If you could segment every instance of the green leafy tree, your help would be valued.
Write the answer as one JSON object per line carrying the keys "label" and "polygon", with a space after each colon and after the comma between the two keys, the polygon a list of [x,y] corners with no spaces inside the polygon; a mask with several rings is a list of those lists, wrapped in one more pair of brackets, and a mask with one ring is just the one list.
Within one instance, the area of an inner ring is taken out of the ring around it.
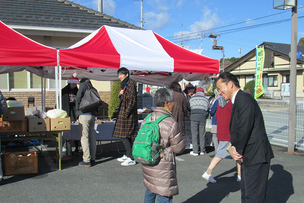
{"label": "green leafy tree", "polygon": [[244,90],[245,92],[248,88],[251,92],[253,96],[254,93],[255,83],[255,80],[252,80],[250,81],[245,85]]}
{"label": "green leafy tree", "polygon": [[304,38],[301,38],[299,41],[298,45],[304,45]]}
{"label": "green leafy tree", "polygon": [[[231,61],[229,62],[233,63],[239,59],[240,58],[232,57],[230,58],[225,58],[225,61]],[[221,57],[220,61],[221,63],[223,59]]]}
{"label": "green leafy tree", "polygon": [[108,109],[108,114],[110,118],[111,119],[117,117],[118,110],[115,110],[115,107],[118,107],[119,103],[120,105],[120,100],[118,96],[119,93],[121,89],[120,81],[113,81],[112,84],[110,99],[110,101]]}

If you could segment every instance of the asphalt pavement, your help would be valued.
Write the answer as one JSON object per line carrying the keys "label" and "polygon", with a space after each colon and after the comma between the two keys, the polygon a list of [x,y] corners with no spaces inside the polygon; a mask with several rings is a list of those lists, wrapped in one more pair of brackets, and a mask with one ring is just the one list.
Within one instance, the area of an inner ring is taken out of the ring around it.
{"label": "asphalt pavement", "polygon": [[[0,183],[0,198],[1,202],[8,202],[12,203],[17,202],[65,202],[63,203],[76,202],[129,203],[139,203],[143,202],[145,190],[143,183],[143,178],[140,164],[126,167],[121,165],[116,159],[123,155],[117,152],[117,147],[116,143],[103,142],[98,147],[98,152],[96,165],[89,168],[79,167],[77,162],[81,161],[81,156],[72,155],[72,160],[63,163],[61,172],[58,170],[58,166],[53,160],[55,152],[54,142],[44,142],[44,151],[38,155],[38,174],[33,174],[5,176]],[[214,154],[210,146],[208,154],[196,157],[189,155],[189,150],[185,150],[183,154],[177,156],[177,173],[179,189],[179,195],[173,197],[173,202],[178,203],[186,202],[189,203],[204,202],[208,203],[225,202],[240,202],[241,195],[240,188],[240,183],[236,181],[236,170],[235,161],[231,160],[224,160],[213,170],[213,176],[218,182],[214,184],[206,182],[201,176],[207,168]],[[288,154],[286,148],[276,146],[272,146],[274,151],[275,158],[271,161],[267,194],[267,202],[280,203],[290,202],[291,203],[300,203],[304,202],[304,191],[303,187],[304,177],[304,153],[300,151],[293,154]],[[8,151],[15,150],[35,150],[30,147],[26,149],[7,148]],[[118,147],[123,148],[120,141]]]}

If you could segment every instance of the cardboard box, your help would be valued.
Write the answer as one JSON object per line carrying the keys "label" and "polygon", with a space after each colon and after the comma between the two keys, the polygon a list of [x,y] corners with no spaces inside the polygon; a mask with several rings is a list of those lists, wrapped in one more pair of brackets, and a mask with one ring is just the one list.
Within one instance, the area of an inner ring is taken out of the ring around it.
{"label": "cardboard box", "polygon": [[17,121],[24,120],[25,118],[25,112],[24,107],[10,107],[6,109],[8,110],[3,114],[3,121]]}
{"label": "cardboard box", "polygon": [[34,152],[21,152],[5,153],[5,175],[12,175],[25,174],[38,173],[38,159],[37,154],[34,150]]}
{"label": "cardboard box", "polygon": [[50,118],[50,125],[51,131],[63,131],[70,130],[71,128],[71,126],[70,117],[66,118]]}
{"label": "cardboard box", "polygon": [[39,132],[50,131],[50,119],[48,118],[44,119],[40,118],[36,119],[28,119],[28,132]]}
{"label": "cardboard box", "polygon": [[25,119],[21,121],[0,121],[0,132],[26,132],[27,130],[27,119]]}

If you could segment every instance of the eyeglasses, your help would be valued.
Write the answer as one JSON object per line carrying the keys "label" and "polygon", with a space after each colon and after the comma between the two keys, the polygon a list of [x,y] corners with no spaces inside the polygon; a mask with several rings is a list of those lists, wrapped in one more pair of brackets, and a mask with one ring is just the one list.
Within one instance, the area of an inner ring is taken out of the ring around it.
{"label": "eyeglasses", "polygon": [[220,90],[223,85],[224,84],[226,83],[222,83],[218,88],[217,86],[217,90],[220,91]]}

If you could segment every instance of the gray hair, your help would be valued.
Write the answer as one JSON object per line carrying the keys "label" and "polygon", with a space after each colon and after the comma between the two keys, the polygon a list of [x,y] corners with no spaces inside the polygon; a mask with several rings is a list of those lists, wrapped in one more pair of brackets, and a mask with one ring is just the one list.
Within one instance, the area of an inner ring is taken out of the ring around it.
{"label": "gray hair", "polygon": [[171,103],[173,100],[173,90],[172,90],[168,88],[161,88],[157,90],[154,96],[154,102],[157,107],[164,107],[165,103],[166,102],[167,102]]}

